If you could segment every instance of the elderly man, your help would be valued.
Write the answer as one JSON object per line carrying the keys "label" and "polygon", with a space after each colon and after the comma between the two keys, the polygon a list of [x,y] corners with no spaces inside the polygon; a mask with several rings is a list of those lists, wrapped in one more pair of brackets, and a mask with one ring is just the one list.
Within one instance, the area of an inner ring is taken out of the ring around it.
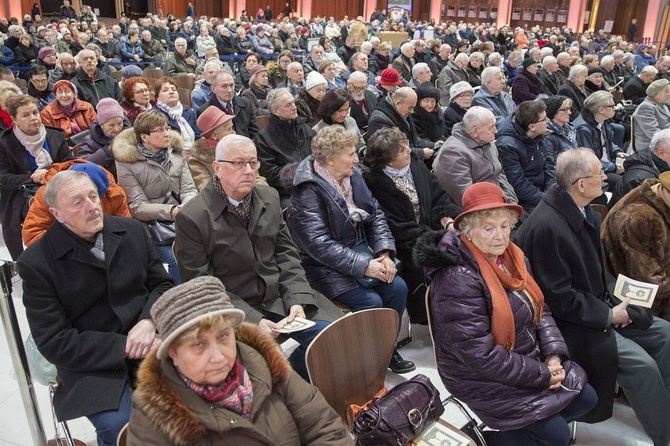
{"label": "elderly man", "polygon": [[221,69],[211,74],[211,90],[213,94],[208,101],[197,110],[198,117],[210,106],[215,106],[227,114],[235,116],[234,123],[234,129],[236,133],[251,138],[255,137],[260,130],[256,118],[254,106],[249,100],[235,94],[234,79],[229,70]]}
{"label": "elderly man", "polygon": [[368,125],[368,135],[373,135],[378,129],[390,127],[396,127],[406,135],[409,144],[415,154],[421,159],[429,160],[433,155],[436,149],[441,145],[441,141],[434,143],[419,137],[416,130],[412,115],[417,102],[417,93],[409,87],[401,87],[388,95],[378,103],[376,110],[371,114]]}
{"label": "elderly man", "polygon": [[[670,321],[670,256],[667,251],[670,243],[670,172],[664,172],[657,178],[648,178],[630,193],[623,197],[608,213],[608,218],[603,222],[602,238],[607,260],[608,270],[616,275],[622,274],[630,278],[659,286],[651,311],[655,316]],[[669,142],[670,130],[665,129],[665,144]]]}
{"label": "elderly man", "polygon": [[481,74],[481,87],[474,95],[472,101],[471,106],[482,106],[492,111],[496,119],[496,126],[500,126],[505,119],[514,114],[516,109],[516,105],[510,95],[503,91],[505,84],[505,80],[503,76],[503,71],[497,67],[486,67]]}
{"label": "elderly man", "polygon": [[[308,317],[316,322],[315,326],[289,335],[300,344],[289,359],[297,372],[308,379],[304,359],[306,348],[314,337],[331,321],[343,315],[327,298],[311,289],[301,266],[299,255],[284,221],[277,192],[269,187],[257,185],[257,171],[259,163],[253,141],[241,135],[227,135],[217,145],[213,166],[215,173],[211,180],[197,196],[183,207],[176,217],[176,237],[174,249],[182,278],[186,281],[199,276],[212,275],[222,280],[234,306],[244,311],[246,320],[257,324],[272,337],[277,337],[277,322],[284,318]],[[285,98],[292,101],[291,95],[285,92]]]}
{"label": "elderly man", "polygon": [[555,73],[562,85],[567,81],[569,75],[571,64],[571,59],[570,55],[566,52],[560,52],[556,57],[557,63],[559,69]]}
{"label": "elderly man", "polygon": [[496,125],[496,119],[491,111],[483,107],[473,106],[465,114],[462,122],[454,125],[451,135],[439,151],[433,164],[433,171],[448,194],[458,205],[462,207],[462,196],[466,189],[472,184],[480,182],[490,182],[499,186],[503,191],[507,202],[516,204],[518,200],[503,171],[495,141],[497,132]]}
{"label": "elderly man", "polygon": [[122,99],[118,82],[97,68],[98,59],[94,51],[87,49],[83,49],[77,56],[80,67],[71,82],[76,86],[78,98],[91,104],[96,107],[99,101],[104,98],[111,98],[116,99],[120,103]]}
{"label": "elderly man", "polygon": [[[190,52],[194,52],[196,49],[196,43],[197,35],[193,28],[193,23],[190,21],[185,21],[181,29],[178,33],[179,37],[184,38],[187,43],[187,48]],[[176,38],[175,40],[175,48],[176,46]]]}
{"label": "elderly man", "polygon": [[143,30],[141,36],[141,47],[144,53],[143,60],[146,61],[152,61],[165,60],[166,52],[162,44],[157,40],[153,38],[152,33],[148,30]]}
{"label": "elderly man", "polygon": [[371,114],[376,110],[379,100],[376,94],[367,88],[367,79],[364,73],[358,72],[353,72],[347,81],[347,89],[351,95],[350,108],[349,115],[356,121],[357,125],[362,133],[366,133],[368,126],[368,122]]}
{"label": "elderly man", "polygon": [[653,81],[658,73],[658,71],[653,65],[648,65],[642,69],[639,75],[636,75],[629,80],[625,85],[623,91],[623,95],[624,99],[632,101],[633,105],[638,105],[646,99],[647,95],[646,90]]}
{"label": "elderly man", "polygon": [[409,87],[416,91],[424,82],[430,82],[432,78],[432,73],[430,68],[427,63],[419,62],[412,67],[412,78],[409,83]]}
{"label": "elderly man", "polygon": [[[360,52],[364,54],[368,57],[368,70],[375,76],[379,75],[381,71],[375,56],[375,52],[373,50],[373,43],[370,41],[364,41],[360,47]],[[380,43],[382,42],[377,42],[377,47]]]}
{"label": "elderly man", "polygon": [[326,60],[324,53],[324,48],[319,45],[315,45],[311,48],[309,56],[306,57],[303,63],[303,69],[304,75],[308,75],[310,72],[314,71],[318,72],[320,64]]}
{"label": "elderly man", "polygon": [[640,149],[625,159],[623,164],[624,172],[622,176],[621,181],[617,183],[610,202],[610,207],[616,203],[629,192],[641,184],[645,180],[651,178],[658,178],[660,174],[670,171],[670,135],[670,129],[663,129],[656,132],[652,138],[648,148]]}
{"label": "elderly man", "polygon": [[47,183],[44,198],[56,220],[42,237],[27,248],[18,261],[18,269],[23,281],[23,299],[31,332],[39,350],[56,367],[60,383],[55,395],[54,405],[59,419],[66,420],[87,416],[96,428],[98,445],[114,446],[119,432],[128,421],[130,412],[131,378],[140,362],[158,340],[149,311],[153,304],[172,284],[142,224],[136,220],[103,214],[97,187],[86,173],[70,170],[57,174]]}
{"label": "elderly man", "polygon": [[658,71],[657,76],[656,74],[655,80],[666,79],[670,79],[670,56],[663,56],[658,59],[655,65]]}
{"label": "elderly man", "polygon": [[96,45],[101,48],[101,53],[105,58],[107,62],[121,62],[121,55],[119,47],[114,41],[110,41],[107,30],[103,28],[98,31],[97,36]]}
{"label": "elderly man", "polygon": [[621,88],[621,83],[620,85],[617,73],[615,70],[615,61],[613,56],[608,55],[601,58],[600,63],[600,67],[603,71],[603,77],[604,85],[610,92],[616,88]]}
{"label": "elderly man", "polygon": [[191,97],[191,107],[196,111],[211,99],[213,93],[211,89],[212,75],[217,71],[223,69],[221,61],[213,60],[206,63],[203,67],[202,76],[203,80],[193,91]]}
{"label": "elderly man", "polygon": [[394,59],[391,67],[395,69],[403,80],[405,86],[411,79],[412,73],[412,69],[415,63],[414,57],[415,49],[411,42],[406,42],[401,47],[401,53]]}
{"label": "elderly man", "polygon": [[350,68],[341,75],[341,78],[346,81],[352,73],[357,72],[363,73],[366,77],[366,82],[368,87],[372,89],[375,87],[376,83],[375,76],[369,69],[369,61],[368,57],[365,53],[361,52],[356,52],[352,57],[350,63]]}
{"label": "elderly man", "polygon": [[166,60],[164,68],[168,77],[184,76],[185,75],[195,78],[195,70],[198,64],[196,55],[190,50],[188,50],[187,40],[182,37],[178,37],[175,41],[175,51],[169,54]]}
{"label": "elderly man", "polygon": [[463,81],[468,81],[468,74],[465,70],[469,62],[469,56],[464,53],[460,53],[455,58],[453,62],[449,61],[439,74],[437,86],[441,93],[440,101],[440,105],[447,107],[450,102],[450,87],[456,83]]}
{"label": "elderly man", "polygon": [[559,66],[556,58],[552,56],[546,56],[542,62],[542,67],[539,69],[537,74],[544,84],[546,90],[549,95],[557,95],[561,86],[561,82],[556,73],[559,71]]}
{"label": "elderly man", "polygon": [[336,52],[337,54],[344,64],[348,66],[349,62],[351,58],[356,52],[355,47],[354,49],[355,43],[355,38],[352,36],[347,36],[345,40],[345,44],[338,48]]}
{"label": "elderly man", "polygon": [[629,304],[631,299],[620,300],[609,293],[610,284],[600,237],[600,217],[588,204],[602,194],[601,184],[605,177],[599,160],[590,149],[578,148],[559,153],[556,165],[557,184],[548,190],[538,206],[517,231],[515,239],[526,255],[554,319],[567,344],[571,359],[580,364],[588,374],[590,383],[598,394],[598,404],[582,421],[599,422],[611,417],[616,382],[621,387],[644,429],[656,445],[670,445],[670,427],[667,418],[670,409],[670,322],[653,317],[647,309]]}
{"label": "elderly man", "polygon": [[78,66],[77,62],[71,54],[67,53],[61,53],[58,57],[55,68],[49,72],[49,88],[52,88],[54,84],[60,80],[72,80],[76,75]]}
{"label": "elderly man", "polygon": [[218,32],[214,37],[217,47],[217,49],[220,55],[230,55],[235,54],[235,50],[234,43],[231,37],[230,29],[223,25],[219,25]]}
{"label": "elderly man", "polygon": [[547,154],[543,141],[547,131],[547,124],[549,120],[546,114],[546,104],[540,100],[522,102],[517,108],[514,115],[507,118],[503,122],[496,142],[505,173],[517,196],[520,204],[527,212],[531,212],[539,203],[544,192],[555,183],[555,178],[553,158]]}
{"label": "elderly man", "polygon": [[635,111],[633,115],[635,149],[638,150],[648,148],[652,138],[655,133],[660,130],[670,128],[670,109],[666,103],[670,98],[670,81],[667,79],[653,81],[646,89],[647,96],[640,104]]}
{"label": "elderly man", "polygon": [[279,84],[277,88],[288,88],[289,92],[296,98],[300,95],[300,89],[305,87],[305,78],[304,71],[302,65],[298,62],[290,62],[286,69],[287,73],[286,75],[286,79]]}
{"label": "elderly man", "polygon": [[435,82],[438,76],[447,64],[452,58],[452,49],[450,45],[445,43],[440,46],[438,54],[434,56],[431,60],[429,64],[433,77],[432,81]]}
{"label": "elderly man", "polygon": [[267,97],[268,104],[271,114],[269,123],[257,136],[255,140],[258,147],[258,155],[261,163],[260,172],[267,180],[269,185],[275,188],[279,193],[283,208],[287,205],[291,193],[286,189],[281,177],[281,171],[286,165],[299,162],[311,154],[311,142],[315,132],[305,122],[304,118],[298,117],[295,100],[287,88],[278,88],[271,91]]}

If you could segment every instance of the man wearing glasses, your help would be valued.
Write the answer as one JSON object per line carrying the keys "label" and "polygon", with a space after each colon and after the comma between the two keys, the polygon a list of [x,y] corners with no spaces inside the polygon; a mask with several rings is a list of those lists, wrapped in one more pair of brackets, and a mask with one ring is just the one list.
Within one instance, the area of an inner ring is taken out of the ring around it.
{"label": "man wearing glasses", "polygon": [[213,275],[222,281],[236,308],[245,311],[247,321],[255,323],[273,337],[277,337],[278,322],[288,316],[289,322],[296,317],[308,317],[316,322],[315,326],[289,335],[301,345],[288,357],[294,369],[308,380],[304,359],[306,348],[317,333],[342,314],[325,296],[313,291],[306,279],[297,250],[292,241],[281,211],[278,193],[272,187],[256,186],[259,163],[253,141],[241,135],[225,136],[217,145],[213,165],[214,175],[198,196],[185,205],[176,217],[176,237],[174,250],[182,279],[186,281],[198,276]]}
{"label": "man wearing glasses", "polygon": [[548,190],[535,210],[520,227],[514,238],[528,258],[534,275],[569,349],[570,359],[584,367],[598,396],[598,405],[580,421],[592,423],[603,421],[612,416],[615,383],[619,383],[645,431],[656,445],[670,445],[670,425],[667,418],[670,406],[670,322],[652,316],[649,310],[639,306],[629,305],[630,299],[620,300],[610,294],[612,277],[607,272],[600,236],[600,216],[592,210],[589,203],[601,195],[601,183],[605,177],[600,160],[590,149],[578,148],[560,152],[556,164],[557,184]]}
{"label": "man wearing glasses", "polygon": [[367,89],[367,79],[365,73],[353,72],[347,81],[347,89],[350,93],[352,97],[350,113],[351,117],[355,120],[360,131],[363,133],[367,131],[369,117],[377,107],[379,101],[375,93]]}
{"label": "man wearing glasses", "polygon": [[547,154],[547,150],[544,144],[548,121],[545,102],[539,100],[521,102],[517,108],[514,114],[504,120],[499,131],[496,143],[507,179],[514,189],[520,203],[527,212],[531,212],[540,202],[545,191],[555,183],[554,161],[552,157]]}

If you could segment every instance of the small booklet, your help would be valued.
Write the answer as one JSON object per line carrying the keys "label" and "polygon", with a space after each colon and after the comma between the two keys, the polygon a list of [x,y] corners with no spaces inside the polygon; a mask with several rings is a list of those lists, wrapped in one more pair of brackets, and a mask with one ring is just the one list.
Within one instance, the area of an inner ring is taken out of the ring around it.
{"label": "small booklet", "polygon": [[291,333],[303,330],[311,327],[315,325],[315,322],[299,317],[295,317],[293,321],[288,323],[288,317],[283,319],[277,323],[281,328],[273,330],[280,333]]}
{"label": "small booklet", "polygon": [[615,286],[614,295],[621,299],[630,298],[632,305],[636,305],[648,308],[651,308],[657,293],[658,285],[635,280],[620,274],[619,275]]}
{"label": "small booklet", "polygon": [[426,428],[424,432],[410,443],[411,446],[462,446],[475,445],[475,443],[466,435],[460,430],[441,419],[438,419]]}

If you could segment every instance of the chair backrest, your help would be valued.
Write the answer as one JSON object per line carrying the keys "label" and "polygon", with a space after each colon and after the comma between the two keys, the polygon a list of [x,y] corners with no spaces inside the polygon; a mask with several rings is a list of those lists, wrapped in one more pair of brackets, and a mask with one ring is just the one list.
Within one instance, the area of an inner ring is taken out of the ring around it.
{"label": "chair backrest", "polygon": [[635,117],[631,115],[631,134],[630,145],[630,149],[634,154],[637,150],[635,146]]}
{"label": "chair backrest", "polygon": [[177,84],[178,88],[183,88],[187,89],[191,91],[194,89],[195,81],[195,79],[191,76],[184,75],[180,76],[176,76],[171,78]]}
{"label": "chair backrest", "polygon": [[267,126],[269,122],[270,118],[270,116],[268,115],[259,115],[256,117],[258,125],[261,130]]}
{"label": "chair backrest", "polygon": [[350,404],[362,405],[368,401],[383,387],[387,370],[396,342],[399,318],[393,309],[379,308],[350,313],[331,324],[313,339],[306,353],[306,364],[311,381],[321,392],[331,407],[345,420],[346,410]]}
{"label": "chair backrest", "polygon": [[591,204],[591,206],[592,210],[599,213],[601,217],[601,222],[604,221],[604,220],[608,213],[609,209],[606,205],[598,204]]}
{"label": "chair backrest", "polygon": [[126,446],[128,433],[128,423],[126,423],[119,433],[119,434],[117,438],[117,446]]}
{"label": "chair backrest", "polygon": [[178,92],[180,101],[183,106],[191,107],[191,94],[192,90],[191,89],[183,88],[178,88]]}
{"label": "chair backrest", "polygon": [[158,79],[165,76],[166,75],[164,70],[162,69],[145,69],[143,72],[143,77],[154,80]]}
{"label": "chair backrest", "polygon": [[28,85],[28,82],[24,79],[20,78],[16,78],[14,81],[14,84],[22,90],[22,91],[27,89]]}
{"label": "chair backrest", "polygon": [[112,71],[112,77],[118,82],[120,82],[123,76],[122,70]]}

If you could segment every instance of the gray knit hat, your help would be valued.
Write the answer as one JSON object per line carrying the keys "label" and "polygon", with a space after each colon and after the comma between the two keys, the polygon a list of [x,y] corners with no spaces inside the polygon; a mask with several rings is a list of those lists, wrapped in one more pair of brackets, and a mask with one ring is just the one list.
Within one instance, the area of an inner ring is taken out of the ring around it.
{"label": "gray knit hat", "polygon": [[222,282],[217,278],[210,276],[196,278],[170,289],[160,296],[150,311],[152,318],[155,323],[162,340],[157,352],[157,358],[162,359],[166,358],[169,346],[178,336],[188,329],[195,326],[203,317],[222,314],[231,315],[234,319],[233,328],[237,326],[244,320],[245,314],[242,310],[234,308]]}
{"label": "gray knit hat", "polygon": [[660,79],[653,82],[647,87],[646,92],[649,97],[654,98],[664,89],[670,85],[670,81],[667,79]]}

